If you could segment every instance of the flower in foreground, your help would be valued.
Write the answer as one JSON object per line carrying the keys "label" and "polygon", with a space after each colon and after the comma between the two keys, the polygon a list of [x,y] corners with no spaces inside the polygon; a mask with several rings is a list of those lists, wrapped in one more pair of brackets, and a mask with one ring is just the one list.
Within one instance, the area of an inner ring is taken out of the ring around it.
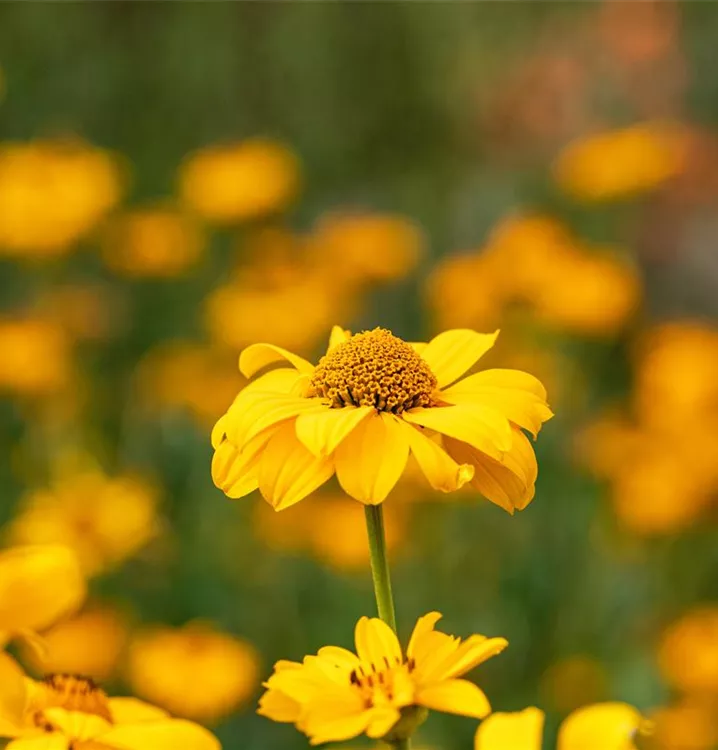
{"label": "flower in foreground", "polygon": [[0,552],[0,649],[13,637],[23,636],[33,642],[33,634],[46,628],[65,615],[69,614],[81,605],[86,593],[86,585],[77,559],[70,549],[57,545],[31,545],[12,547]]}
{"label": "flower in foreground", "polygon": [[418,619],[405,654],[391,628],[380,619],[363,617],[358,621],[355,631],[356,654],[343,648],[331,646],[320,649],[317,655],[305,657],[302,663],[279,661],[265,686],[267,690],[260,700],[258,713],[278,722],[293,723],[309,737],[312,745],[349,739],[364,733],[374,739],[398,732],[398,721],[411,717],[411,707],[437,710],[481,719],[490,713],[490,705],[484,693],[474,684],[459,677],[504,649],[507,644],[505,639],[473,635],[464,641],[433,629],[441,614],[433,612]]}
{"label": "flower in foreground", "polygon": [[215,484],[231,498],[243,497],[258,487],[266,500],[279,511],[305,498],[335,474],[345,493],[366,504],[382,503],[401,476],[411,452],[433,488],[449,493],[469,482],[487,498],[510,512],[524,508],[533,498],[537,469],[535,454],[523,429],[535,435],[552,413],[546,403],[546,390],[535,377],[517,370],[490,369],[460,379],[493,345],[499,333],[483,334],[468,330],[451,330],[438,335],[427,344],[410,344],[379,328],[351,336],[337,326],[332,331],[328,350],[317,366],[284,349],[268,344],[252,344],[240,355],[240,370],[249,379],[268,366],[283,362],[290,365],[261,374],[243,390],[213,430],[214,457],[211,470]]}
{"label": "flower in foreground", "polygon": [[63,674],[50,675],[38,683],[26,678],[16,664],[6,654],[0,654],[0,737],[10,739],[7,750],[174,750],[220,750],[220,744],[207,730],[190,722],[170,718],[164,711],[131,698],[110,698],[91,680]]}
{"label": "flower in foreground", "polygon": [[[650,724],[645,721],[637,709],[625,703],[609,702],[586,706],[575,711],[566,718],[560,727],[557,742],[557,750],[637,750],[633,740],[637,734],[650,732]],[[544,719],[544,712],[537,708],[531,707],[516,713],[495,713],[482,722],[475,735],[475,750],[541,750]]]}

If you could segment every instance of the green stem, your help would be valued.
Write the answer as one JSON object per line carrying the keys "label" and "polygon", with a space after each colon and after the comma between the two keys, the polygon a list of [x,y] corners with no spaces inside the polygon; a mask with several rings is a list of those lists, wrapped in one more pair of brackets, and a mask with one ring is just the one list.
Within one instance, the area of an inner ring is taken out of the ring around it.
{"label": "green stem", "polygon": [[384,621],[396,632],[396,621],[387,556],[382,507],[381,505],[365,505],[365,514],[369,544],[372,576],[379,617]]}

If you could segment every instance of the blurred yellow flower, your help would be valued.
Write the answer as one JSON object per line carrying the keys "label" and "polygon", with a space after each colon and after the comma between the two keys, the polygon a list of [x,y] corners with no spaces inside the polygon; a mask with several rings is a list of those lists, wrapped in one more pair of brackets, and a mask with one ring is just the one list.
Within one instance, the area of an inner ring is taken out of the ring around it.
{"label": "blurred yellow flower", "polygon": [[640,302],[642,289],[640,278],[635,267],[628,262],[609,252],[588,249],[562,257],[560,262],[551,267],[544,283],[536,287],[533,302],[538,319],[549,325],[580,334],[605,336],[617,334],[635,313]]}
{"label": "blurred yellow flower", "polygon": [[675,704],[658,709],[650,716],[655,725],[655,734],[651,746],[652,750],[713,750],[718,744],[718,722],[715,702],[708,702],[689,697]]}
{"label": "blurred yellow flower", "polygon": [[239,388],[247,382],[238,372],[235,357],[202,344],[180,341],[164,343],[148,353],[137,368],[137,384],[143,408],[152,411],[158,409],[185,409],[202,426],[212,426],[231,403]]}
{"label": "blurred yellow flower", "polygon": [[207,147],[189,156],[181,167],[179,175],[179,189],[181,197],[188,207],[209,222],[226,223],[251,220],[282,211],[290,205],[299,190],[300,175],[298,158],[285,145],[271,140],[257,138],[238,143]]}
{"label": "blurred yellow flower", "polygon": [[86,593],[85,581],[75,555],[66,547],[55,545],[15,546],[0,552],[0,649],[11,638],[18,635],[28,635],[45,629],[62,617],[69,614],[81,605]]}
{"label": "blurred yellow flower", "polygon": [[[300,505],[292,508],[281,514],[274,513],[269,505],[260,502],[255,508],[254,527],[259,537],[273,549],[297,553],[309,553],[323,562],[340,570],[365,569],[370,560],[363,512],[362,506],[340,493],[317,493]],[[384,509],[384,525],[387,547],[390,555],[396,551],[405,537],[407,508],[393,502]]]}
{"label": "blurred yellow flower", "polygon": [[349,739],[365,733],[372,738],[382,738],[389,734],[412,706],[478,718],[484,718],[491,710],[485,694],[473,683],[459,678],[504,649],[508,642],[504,639],[473,635],[464,641],[435,630],[434,626],[442,616],[435,611],[418,619],[405,654],[391,628],[380,619],[363,617],[358,621],[355,631],[356,655],[343,648],[332,646],[321,648],[316,656],[306,656],[302,663],[281,661],[276,664],[273,674],[265,684],[267,690],[260,700],[258,713],[278,722],[293,723],[309,737],[312,745]]}
{"label": "blurred yellow flower", "polygon": [[96,470],[82,470],[59,478],[54,485],[46,489],[32,491],[23,498],[18,514],[6,527],[7,536],[14,543],[57,543],[74,549],[86,574],[95,575],[115,567],[139,550],[158,533],[157,499],[154,487],[139,478],[127,476],[109,477]]}
{"label": "blurred yellow flower", "polygon": [[24,318],[0,318],[0,349],[3,354],[0,358],[0,392],[9,392],[14,394],[36,396],[55,394],[67,386],[72,378],[72,366],[70,342],[60,326],[52,322],[38,318],[26,317]]}
{"label": "blurred yellow flower", "polygon": [[250,698],[259,684],[259,664],[257,652],[249,642],[219,631],[208,623],[192,622],[179,629],[161,627],[138,634],[131,644],[128,662],[128,676],[133,690],[139,695],[169,710],[179,716],[206,721],[213,721],[229,714]]}
{"label": "blurred yellow flower", "polygon": [[75,243],[94,228],[109,210],[118,202],[123,186],[123,177],[116,158],[109,153],[77,140],[63,141],[38,141],[0,144],[0,204],[4,207],[0,219],[0,253],[15,256],[52,257],[68,253]]}
{"label": "blurred yellow flower", "polygon": [[231,498],[243,497],[258,487],[266,500],[278,511],[304,499],[336,473],[341,489],[362,503],[375,505],[383,502],[400,477],[412,452],[433,489],[450,492],[469,482],[487,498],[511,513],[524,508],[533,498],[537,467],[533,449],[522,429],[535,435],[552,413],[546,403],[546,391],[536,378],[520,371],[488,370],[460,379],[492,347],[498,334],[482,334],[469,330],[451,330],[437,336],[427,344],[410,345],[381,328],[353,335],[335,326],[326,355],[317,366],[275,345],[253,344],[240,355],[240,369],[248,379],[270,364],[287,362],[291,367],[272,370],[253,381],[241,392],[213,430],[214,457],[211,470],[215,484]]}
{"label": "blurred yellow flower", "polygon": [[424,246],[424,238],[419,227],[408,219],[399,215],[363,213],[334,213],[326,216],[319,221],[313,236],[314,246],[323,265],[332,269],[332,277],[344,277],[350,281],[386,282],[401,279],[415,269],[421,257]]}
{"label": "blurred yellow flower", "polygon": [[43,634],[44,647],[42,653],[30,648],[23,649],[23,659],[37,672],[80,674],[101,681],[109,680],[116,672],[128,636],[126,619],[115,609],[108,606],[91,605],[70,619],[55,625]]}
{"label": "blurred yellow flower", "polygon": [[189,216],[170,206],[157,206],[129,211],[113,219],[108,225],[103,238],[103,257],[108,267],[120,275],[132,278],[173,278],[186,272],[196,263],[204,249],[205,239],[198,224]]}
{"label": "blurred yellow flower", "polygon": [[678,126],[662,123],[649,122],[635,125],[622,129],[606,131],[583,137],[569,144],[558,157],[554,167],[555,177],[560,187],[568,194],[582,201],[603,201],[635,195],[654,189],[679,173],[683,165],[687,143],[685,131]]}
{"label": "blurred yellow flower", "polygon": [[698,693],[718,693],[718,606],[705,605],[691,610],[667,628],[662,637],[658,653],[658,663],[664,678],[669,684],[684,691]]}
{"label": "blurred yellow flower", "polygon": [[[634,740],[636,735],[650,731],[650,726],[636,709],[626,703],[600,703],[579,708],[566,718],[559,729],[557,750],[637,750]],[[494,713],[481,723],[475,735],[475,750],[541,750],[544,719],[544,713],[539,709],[531,707],[520,712],[510,713]]]}
{"label": "blurred yellow flower", "polygon": [[216,289],[205,299],[205,326],[212,340],[222,346],[235,350],[259,338],[270,337],[280,345],[290,346],[301,351],[310,350],[325,333],[332,319],[338,311],[340,302],[335,298],[335,291],[330,288],[325,275],[311,270],[297,272],[286,269],[286,276],[262,283],[254,279],[235,280]]}
{"label": "blurred yellow flower", "polygon": [[635,410],[642,423],[664,430],[677,430],[683,433],[688,420],[705,425],[708,420],[718,426],[718,330],[698,321],[686,320],[668,322],[655,326],[644,333],[638,344],[635,380]]}
{"label": "blurred yellow flower", "polygon": [[541,677],[539,689],[545,703],[549,709],[565,714],[582,706],[604,700],[608,691],[608,677],[606,668],[596,659],[584,654],[578,654],[559,659],[546,670]]}
{"label": "blurred yellow flower", "polygon": [[0,654],[0,736],[10,740],[6,747],[10,750],[157,750],[161,748],[181,748],[185,750],[221,750],[218,741],[205,729],[190,722],[171,718],[159,709],[131,698],[111,698],[91,680],[71,675],[53,674],[38,682],[27,679],[13,661],[4,654]]}

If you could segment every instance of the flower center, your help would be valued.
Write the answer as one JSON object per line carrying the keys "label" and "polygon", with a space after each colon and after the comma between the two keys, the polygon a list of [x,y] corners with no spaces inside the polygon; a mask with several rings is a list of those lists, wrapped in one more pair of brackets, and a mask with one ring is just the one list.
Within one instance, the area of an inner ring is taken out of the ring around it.
{"label": "flower center", "polygon": [[112,717],[106,693],[94,683],[91,679],[67,674],[52,674],[45,677],[41,684],[41,691],[37,698],[37,705],[34,706],[33,720],[36,725],[52,732],[54,728],[44,715],[44,710],[52,708],[61,708],[68,711],[74,711],[94,715],[112,723]]}
{"label": "flower center", "polygon": [[397,679],[401,679],[398,673],[402,673],[402,677],[406,677],[406,666],[402,663],[391,664],[385,658],[385,664],[378,668],[375,664],[368,665],[362,664],[350,673],[350,684],[360,692],[365,705],[368,708],[379,705],[392,705],[396,697]]}
{"label": "flower center", "polygon": [[330,399],[332,408],[348,406],[371,406],[379,410],[397,414],[414,407],[426,407],[432,403],[431,396],[437,385],[437,380],[429,367],[409,344],[394,336],[386,329],[377,328],[356,335],[339,345],[322,358],[316,367],[310,383],[310,394]]}

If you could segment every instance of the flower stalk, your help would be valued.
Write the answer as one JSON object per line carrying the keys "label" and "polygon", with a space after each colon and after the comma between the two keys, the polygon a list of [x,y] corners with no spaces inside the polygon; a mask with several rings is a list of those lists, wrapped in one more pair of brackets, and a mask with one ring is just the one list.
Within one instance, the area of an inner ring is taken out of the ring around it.
{"label": "flower stalk", "polygon": [[396,633],[396,621],[386,546],[382,505],[365,505],[365,514],[369,546],[372,577],[379,618],[386,622]]}

